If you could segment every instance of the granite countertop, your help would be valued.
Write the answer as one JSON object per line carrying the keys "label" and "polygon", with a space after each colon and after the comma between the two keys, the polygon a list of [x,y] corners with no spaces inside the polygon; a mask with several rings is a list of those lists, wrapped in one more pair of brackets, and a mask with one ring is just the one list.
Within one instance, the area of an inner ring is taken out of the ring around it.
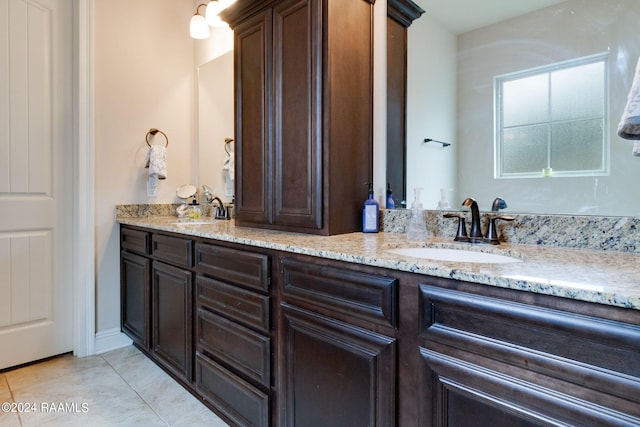
{"label": "granite countertop", "polygon": [[[177,217],[126,217],[118,216],[119,223],[265,248],[433,276],[453,279],[603,304],[640,310],[640,254],[584,249],[574,249],[522,244],[502,244],[498,246],[472,245],[434,238],[423,244],[407,242],[405,233],[354,233],[331,236],[319,236],[234,226],[233,221],[217,221],[205,224],[179,223]],[[409,246],[421,246],[465,249],[518,257],[523,262],[500,264],[436,261],[395,254],[388,249]]]}

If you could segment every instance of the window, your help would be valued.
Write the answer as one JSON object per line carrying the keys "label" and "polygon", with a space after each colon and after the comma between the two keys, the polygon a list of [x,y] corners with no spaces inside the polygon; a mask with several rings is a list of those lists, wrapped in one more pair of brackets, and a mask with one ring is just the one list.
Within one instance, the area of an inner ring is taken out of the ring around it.
{"label": "window", "polygon": [[516,178],[523,177],[604,175],[608,173],[608,127],[607,54],[601,54],[501,76],[495,77],[495,178]]}

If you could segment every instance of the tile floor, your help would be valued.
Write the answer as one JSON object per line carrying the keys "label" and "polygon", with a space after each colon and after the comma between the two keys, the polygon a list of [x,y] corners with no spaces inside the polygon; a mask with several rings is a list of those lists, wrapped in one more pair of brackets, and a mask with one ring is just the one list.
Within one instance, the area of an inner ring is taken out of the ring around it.
{"label": "tile floor", "polygon": [[[0,404],[4,403],[0,411],[0,427],[37,426],[67,427],[84,426],[202,426],[223,427],[227,425],[132,345],[100,355],[80,359],[72,356],[64,356],[30,366],[0,373]],[[5,402],[15,402],[14,408],[7,408]],[[23,409],[19,414],[6,409]],[[18,404],[28,406],[19,408]]]}

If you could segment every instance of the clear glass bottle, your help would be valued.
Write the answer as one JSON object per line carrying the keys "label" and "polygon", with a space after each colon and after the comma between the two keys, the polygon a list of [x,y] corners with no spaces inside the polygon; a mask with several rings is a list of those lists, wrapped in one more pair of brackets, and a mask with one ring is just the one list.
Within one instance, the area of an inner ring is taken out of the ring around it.
{"label": "clear glass bottle", "polygon": [[428,236],[424,215],[423,205],[420,200],[420,193],[423,188],[414,188],[414,192],[415,198],[411,206],[409,221],[407,225],[407,240],[415,242],[425,242]]}

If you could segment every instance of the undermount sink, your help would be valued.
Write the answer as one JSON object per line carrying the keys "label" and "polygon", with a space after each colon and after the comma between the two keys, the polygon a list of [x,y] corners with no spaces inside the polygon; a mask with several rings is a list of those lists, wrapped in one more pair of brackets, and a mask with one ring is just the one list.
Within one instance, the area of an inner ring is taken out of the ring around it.
{"label": "undermount sink", "polygon": [[389,249],[388,251],[395,254],[418,258],[422,258],[441,261],[476,263],[483,263],[502,264],[523,262],[520,259],[510,256],[486,252],[482,252],[463,249],[435,248],[431,247],[415,247],[413,248],[403,248]]}
{"label": "undermount sink", "polygon": [[216,222],[217,220],[212,218],[208,218],[206,219],[190,220],[186,220],[176,221],[171,224],[175,225],[197,225],[212,224]]}

